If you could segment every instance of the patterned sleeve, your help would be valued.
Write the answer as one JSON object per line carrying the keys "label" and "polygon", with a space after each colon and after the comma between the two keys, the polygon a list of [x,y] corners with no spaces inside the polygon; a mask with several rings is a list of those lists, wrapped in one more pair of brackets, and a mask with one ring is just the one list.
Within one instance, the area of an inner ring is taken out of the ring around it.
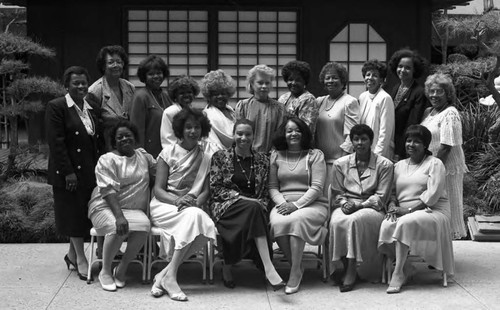
{"label": "patterned sleeve", "polygon": [[211,197],[211,201],[219,202],[223,202],[230,199],[234,198],[239,192],[225,186],[224,181],[224,169],[227,169],[227,165],[231,163],[226,162],[225,150],[220,150],[215,153],[212,157],[211,162],[211,167],[209,175]]}
{"label": "patterned sleeve", "polygon": [[298,112],[298,117],[307,123],[311,131],[313,138],[315,134],[315,132],[317,119],[319,115],[319,108],[318,103],[312,94],[308,96],[304,96],[304,98],[300,98],[301,102],[300,105],[300,109]]}
{"label": "patterned sleeve", "polygon": [[119,192],[120,188],[120,181],[116,172],[116,166],[111,153],[106,153],[100,157],[97,164],[95,169],[96,179],[96,183],[100,193],[103,198],[111,194]]}
{"label": "patterned sleeve", "polygon": [[246,113],[245,109],[247,105],[247,100],[241,100],[236,104],[235,111],[235,115],[236,119],[239,119],[246,118]]}
{"label": "patterned sleeve", "polygon": [[451,146],[462,145],[462,125],[460,116],[458,111],[454,108],[449,108],[444,116],[440,125],[440,143]]}

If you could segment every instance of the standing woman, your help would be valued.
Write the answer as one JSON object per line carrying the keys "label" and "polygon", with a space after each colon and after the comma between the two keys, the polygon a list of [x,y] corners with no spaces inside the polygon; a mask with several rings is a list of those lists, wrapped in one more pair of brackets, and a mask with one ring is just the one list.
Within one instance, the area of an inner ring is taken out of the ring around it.
{"label": "standing woman", "polygon": [[314,138],[318,113],[318,105],[314,96],[310,92],[306,90],[306,87],[309,82],[311,74],[311,70],[310,65],[306,62],[295,60],[289,62],[283,66],[281,74],[290,92],[284,94],[277,100],[284,105],[286,114],[290,117],[297,117],[306,122]]}
{"label": "standing woman", "polygon": [[84,237],[88,236],[91,224],[87,216],[88,204],[92,191],[96,184],[94,170],[100,154],[99,131],[99,108],[97,103],[86,101],[90,77],[86,69],[76,66],[67,68],[63,76],[63,82],[67,92],[66,96],[55,99],[49,102],[46,109],[47,136],[50,152],[48,166],[48,183],[53,186],[55,220],[58,233],[70,237],[70,245],[68,253],[64,258],[68,268],[72,264],[81,280],[86,280],[87,276],[88,264],[84,251]]}
{"label": "standing woman", "polygon": [[272,147],[272,135],[276,132],[283,121],[285,112],[282,104],[275,100],[269,97],[275,75],[275,71],[266,65],[257,65],[249,71],[247,78],[247,88],[252,97],[239,101],[236,106],[236,115],[237,119],[241,119],[245,118],[253,122],[255,131],[253,138],[253,149],[258,152],[269,153]]}
{"label": "standing woman", "polygon": [[429,105],[424,89],[416,80],[422,76],[427,69],[427,61],[416,52],[408,49],[402,49],[395,52],[389,61],[389,69],[399,80],[399,84],[395,86],[390,94],[393,100],[395,108],[395,133],[394,137],[395,149],[394,157],[395,161],[406,158],[406,153],[404,137],[407,128],[412,125],[420,124],[425,110]]}
{"label": "standing woman", "polygon": [[164,110],[161,122],[160,134],[162,149],[177,142],[177,138],[174,133],[172,126],[173,117],[183,109],[190,108],[193,101],[200,91],[198,84],[193,78],[184,75],[174,79],[169,85],[168,91],[170,97],[175,103]]}
{"label": "standing woman", "polygon": [[267,220],[267,207],[269,200],[267,185],[267,181],[269,166],[269,160],[266,154],[252,150],[253,130],[253,123],[247,119],[238,119],[233,130],[234,138],[234,146],[228,150],[220,150],[213,155],[210,176],[211,197],[209,207],[210,211],[222,240],[222,251],[224,259],[223,272],[224,285],[229,288],[235,287],[231,272],[231,267],[245,257],[252,258],[258,265],[263,264],[266,277],[271,285],[276,289],[281,287],[285,284],[273,266],[270,256],[271,245]]}
{"label": "standing woman", "polygon": [[233,142],[232,132],[234,125],[236,119],[234,109],[228,105],[228,100],[236,91],[232,77],[219,69],[206,74],[201,82],[201,91],[203,95],[207,100],[208,104],[204,111],[210,121],[212,128],[207,139],[211,143],[215,145],[219,149],[226,149],[230,148]]}
{"label": "standing woman", "polygon": [[164,148],[158,157],[156,178],[153,190],[154,196],[150,204],[150,214],[151,222],[162,230],[160,252],[162,256],[166,256],[169,263],[156,277],[150,293],[155,297],[161,297],[166,291],[172,300],[181,301],[187,301],[187,297],[182,291],[177,281],[177,271],[181,263],[193,253],[199,250],[210,239],[215,240],[216,236],[214,223],[201,207],[207,202],[209,195],[209,180],[207,176],[210,168],[210,156],[204,152],[199,143],[201,138],[208,136],[210,129],[210,124],[206,116],[201,112],[191,109],[184,109],[174,116],[173,123],[174,132],[179,141],[175,144]]}
{"label": "standing woman", "polygon": [[104,75],[89,87],[89,93],[96,96],[102,110],[102,115],[105,144],[105,151],[111,151],[112,149],[109,137],[109,130],[121,119],[129,119],[130,106],[135,89],[134,85],[126,80],[121,78],[125,68],[129,63],[128,57],[123,47],[116,45],[102,47],[97,56],[96,63],[98,70]]}
{"label": "standing woman", "polygon": [[373,142],[371,148],[374,153],[385,157],[389,159],[393,159],[394,147],[395,109],[393,101],[389,94],[382,89],[387,73],[387,68],[385,64],[377,60],[370,60],[365,62],[362,68],[362,73],[367,90],[361,94],[359,98],[360,108],[360,124],[366,124],[373,130],[374,134]]}
{"label": "standing woman", "polygon": [[456,93],[451,78],[447,75],[441,73],[437,73],[428,77],[425,83],[425,92],[432,106],[425,111],[422,125],[428,128],[432,135],[432,139],[428,150],[444,163],[446,170],[446,189],[451,208],[451,222],[452,238],[459,239],[466,236],[465,226],[463,216],[463,181],[464,173],[468,171],[465,161],[465,157],[462,148],[462,126],[460,114],[457,109],[453,106],[456,101]]}
{"label": "standing woman", "polygon": [[327,201],[323,194],[323,188],[326,170],[323,153],[319,150],[311,148],[312,135],[306,123],[298,118],[291,118],[281,127],[273,141],[276,151],[272,152],[270,160],[269,193],[275,205],[270,214],[271,234],[278,244],[291,266],[290,275],[285,290],[286,295],[298,292],[300,283],[303,275],[302,256],[306,242],[313,245],[322,244],[327,234],[327,230],[323,225],[328,215],[328,206]]}
{"label": "standing woman", "polygon": [[359,104],[357,99],[345,92],[348,76],[347,69],[341,64],[334,62],[328,62],[322,69],[319,76],[319,80],[324,86],[328,93],[328,95],[316,99],[319,106],[319,115],[317,123],[315,140],[317,148],[321,150],[324,154],[327,167],[326,181],[324,187],[325,194],[328,189],[333,179],[333,163],[336,159],[353,152],[352,144],[349,138],[349,134],[352,127],[359,123]]}
{"label": "standing woman", "polygon": [[137,72],[140,81],[144,83],[146,87],[136,91],[132,100],[132,104],[130,114],[130,120],[137,126],[139,133],[138,147],[142,147],[155,158],[158,156],[162,149],[160,138],[160,129],[162,117],[164,110],[172,104],[172,103],[166,91],[162,90],[161,85],[165,79],[169,78],[169,69],[161,57],[154,55],[150,55],[140,63]]}

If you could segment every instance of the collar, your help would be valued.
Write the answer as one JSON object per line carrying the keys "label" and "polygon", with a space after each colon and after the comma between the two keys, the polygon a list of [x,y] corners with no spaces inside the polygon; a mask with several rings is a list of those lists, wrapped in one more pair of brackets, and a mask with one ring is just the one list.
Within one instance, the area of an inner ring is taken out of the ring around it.
{"label": "collar", "polygon": [[[68,109],[74,106],[79,109],[79,108],[69,94],[68,92],[65,96],[66,101]],[[84,101],[83,110],[92,110],[92,108],[84,98]]]}
{"label": "collar", "polygon": [[[376,168],[377,155],[375,154],[371,151],[370,154],[370,159],[368,164],[368,168],[372,170],[375,170]],[[354,153],[350,155],[349,164],[349,168],[356,168],[356,154]]]}

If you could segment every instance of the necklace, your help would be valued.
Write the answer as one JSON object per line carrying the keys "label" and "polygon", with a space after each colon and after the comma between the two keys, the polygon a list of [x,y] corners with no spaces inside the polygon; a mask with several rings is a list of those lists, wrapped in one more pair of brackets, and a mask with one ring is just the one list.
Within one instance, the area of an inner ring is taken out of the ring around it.
{"label": "necklace", "polygon": [[[162,109],[164,109],[163,97],[162,97],[160,92],[160,96],[160,102],[159,102],[157,98],[153,92],[152,90],[148,89],[148,90],[153,98],[156,104]],[[161,104],[159,103],[161,102]]]}
{"label": "necklace", "polygon": [[427,156],[428,155],[424,155],[423,159],[418,163],[415,168],[410,171],[410,166],[415,166],[410,164],[410,158],[407,159],[407,166],[406,173],[407,171],[407,176],[411,176],[414,172],[416,172],[425,160]]}
{"label": "necklace", "polygon": [[290,171],[294,171],[297,167],[300,161],[302,154],[303,151],[301,150],[299,154],[299,156],[296,162],[291,165],[290,164],[288,158],[288,149],[286,152],[286,159],[287,165],[290,170]]}
{"label": "necklace", "polygon": [[[326,102],[325,111],[328,111],[332,109],[336,102],[343,94],[343,91],[341,94],[336,97],[337,98],[332,99],[331,100],[331,96],[329,96],[326,98]],[[329,107],[328,104],[330,100],[332,101],[332,103]]]}
{"label": "necklace", "polygon": [[235,157],[238,164],[244,176],[247,181],[247,188],[250,188],[251,186],[251,180],[252,174],[254,171],[254,162],[253,153],[251,156],[250,166],[250,170],[248,175],[247,177],[246,171],[243,166],[242,167],[241,161],[235,151]]}

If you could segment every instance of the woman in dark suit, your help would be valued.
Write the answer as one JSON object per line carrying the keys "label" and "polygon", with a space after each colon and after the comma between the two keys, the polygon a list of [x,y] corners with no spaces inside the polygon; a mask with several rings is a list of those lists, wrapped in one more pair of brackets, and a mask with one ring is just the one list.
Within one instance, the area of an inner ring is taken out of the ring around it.
{"label": "woman in dark suit", "polygon": [[422,120],[424,110],[430,105],[425,95],[423,87],[415,80],[424,74],[427,68],[427,61],[416,52],[408,49],[402,49],[395,52],[392,56],[389,62],[389,68],[393,74],[397,76],[400,82],[390,93],[394,103],[395,109],[395,130],[394,139],[395,144],[394,161],[406,158],[405,141],[404,133],[409,126],[419,124]]}
{"label": "woman in dark suit", "polygon": [[48,167],[48,183],[53,186],[54,205],[56,226],[59,233],[70,237],[70,248],[64,259],[68,268],[72,264],[81,280],[87,280],[86,273],[88,266],[84,251],[84,237],[88,235],[91,224],[87,216],[88,204],[92,191],[96,184],[94,171],[99,155],[100,146],[99,131],[99,106],[94,102],[86,99],[90,77],[86,69],[78,66],[68,67],[64,73],[63,78],[64,85],[68,93],[64,96],[50,101],[47,106],[46,113],[47,134],[50,152]]}

